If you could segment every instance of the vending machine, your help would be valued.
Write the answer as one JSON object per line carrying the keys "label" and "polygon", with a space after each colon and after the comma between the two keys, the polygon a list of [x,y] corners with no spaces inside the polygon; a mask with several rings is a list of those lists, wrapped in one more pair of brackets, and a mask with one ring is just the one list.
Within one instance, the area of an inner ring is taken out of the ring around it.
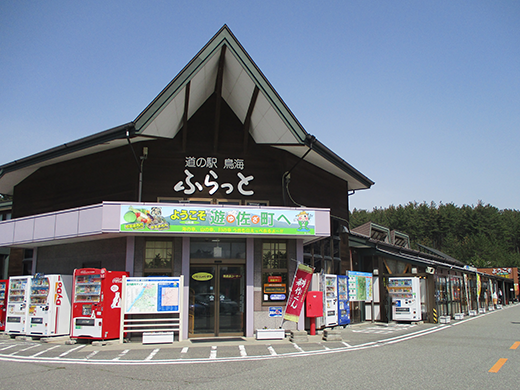
{"label": "vending machine", "polygon": [[395,277],[388,279],[388,292],[392,300],[392,319],[395,321],[421,321],[421,307],[420,284],[420,279],[416,277]]}
{"label": "vending machine", "polygon": [[27,315],[25,334],[32,336],[48,336],[69,335],[70,331],[71,303],[72,275],[52,275],[36,274],[30,281]]}
{"label": "vending machine", "polygon": [[324,312],[322,326],[326,327],[338,325],[338,296],[337,275],[323,274],[321,277],[321,291],[323,291],[323,306]]}
{"label": "vending machine", "polygon": [[7,292],[8,284],[8,280],[0,280],[0,331],[4,331],[5,329],[6,308],[8,291]]}
{"label": "vending machine", "polygon": [[71,338],[99,340],[112,339],[119,338],[120,334],[121,299],[123,276],[129,276],[128,272],[116,271],[108,271],[104,268],[100,269],[94,268],[84,268],[74,270],[74,282],[73,291],[74,293],[72,309],[72,325]]}
{"label": "vending machine", "polygon": [[350,313],[349,298],[348,279],[348,275],[337,275],[338,295],[338,324],[344,326],[350,324]]}
{"label": "vending machine", "polygon": [[5,329],[5,333],[12,334],[25,335],[25,325],[27,313],[27,306],[29,294],[29,289],[31,276],[14,276],[9,278],[8,296]]}

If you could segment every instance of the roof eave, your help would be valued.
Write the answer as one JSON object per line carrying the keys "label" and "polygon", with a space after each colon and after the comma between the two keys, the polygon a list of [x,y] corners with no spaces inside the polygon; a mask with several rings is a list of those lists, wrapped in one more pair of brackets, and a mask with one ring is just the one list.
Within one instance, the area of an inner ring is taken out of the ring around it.
{"label": "roof eave", "polygon": [[358,181],[368,189],[376,183],[374,182],[352,166],[319,141],[315,140],[310,147],[317,153],[322,157]]}
{"label": "roof eave", "polygon": [[0,166],[0,178],[7,173],[28,167],[69,154],[108,142],[114,140],[134,136],[135,132],[135,127],[133,122],[129,122],[129,123],[89,136],[67,143],[27,157],[22,159],[11,162],[4,165]]}

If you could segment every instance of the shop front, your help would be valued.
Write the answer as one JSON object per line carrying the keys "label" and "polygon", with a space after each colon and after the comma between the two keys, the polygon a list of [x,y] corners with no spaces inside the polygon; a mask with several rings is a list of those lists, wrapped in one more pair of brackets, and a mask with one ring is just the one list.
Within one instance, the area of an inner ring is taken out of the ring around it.
{"label": "shop front", "polygon": [[[396,311],[404,311],[402,304],[395,298],[410,297],[409,301],[420,300],[421,320],[437,324],[441,317],[462,318],[466,315],[474,315],[496,309],[504,290],[513,289],[513,280],[480,272],[474,267],[466,265],[449,256],[431,248],[420,246],[423,251],[417,251],[396,242],[391,242],[390,230],[378,225],[369,223],[352,230],[350,234],[350,246],[352,255],[351,266],[355,269],[373,273],[375,297],[370,310],[366,310],[366,318],[385,322],[396,320]],[[411,294],[405,295],[403,291],[410,288],[404,283],[396,283],[395,280],[410,280]],[[413,280],[420,286],[413,289]],[[398,310],[395,305],[401,305]]]}
{"label": "shop front", "polygon": [[[253,336],[254,330],[269,325],[269,306],[284,306],[287,299],[287,284],[298,263],[303,263],[303,246],[308,241],[330,236],[330,212],[326,209],[253,207],[249,206],[219,207],[205,205],[191,206],[181,204],[105,202],[98,205],[21,218],[15,218],[0,225],[3,246],[32,248],[37,255],[34,266],[39,273],[57,272],[71,275],[74,270],[88,266],[110,264],[110,268],[127,271],[130,276],[158,277],[184,275],[183,308],[180,314],[186,331],[182,337]],[[142,215],[150,215],[153,208],[162,215],[161,230],[151,221],[137,222],[127,212],[140,209]],[[255,226],[238,226],[236,219],[229,218],[223,223],[210,217],[222,213],[233,216],[248,214],[251,221],[260,216]],[[279,288],[273,293],[262,293],[263,280],[277,279],[271,285]],[[303,228],[296,216],[304,211],[310,218]],[[180,214],[193,216],[191,223],[176,217]]]}

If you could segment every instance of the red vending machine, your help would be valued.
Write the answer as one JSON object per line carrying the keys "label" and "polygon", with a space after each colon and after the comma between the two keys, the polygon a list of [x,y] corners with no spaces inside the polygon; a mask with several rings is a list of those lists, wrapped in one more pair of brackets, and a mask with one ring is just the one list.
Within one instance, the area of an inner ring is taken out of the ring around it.
{"label": "red vending machine", "polygon": [[114,339],[119,338],[120,325],[122,284],[123,276],[129,276],[128,272],[116,271],[108,271],[104,268],[100,269],[93,268],[75,269],[73,281],[73,295],[71,334],[71,338],[76,338],[98,340]]}
{"label": "red vending machine", "polygon": [[0,331],[5,331],[6,307],[7,303],[8,287],[8,280],[0,280]]}

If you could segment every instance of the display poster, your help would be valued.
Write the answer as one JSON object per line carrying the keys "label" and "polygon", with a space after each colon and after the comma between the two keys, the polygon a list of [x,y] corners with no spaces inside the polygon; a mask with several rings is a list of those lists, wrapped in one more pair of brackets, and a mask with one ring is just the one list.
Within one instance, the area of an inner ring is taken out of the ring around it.
{"label": "display poster", "polygon": [[166,312],[179,312],[180,303],[179,298],[181,285],[180,278],[176,277],[152,277],[148,278],[144,277],[131,277],[126,278],[125,293],[125,314],[163,313]]}
{"label": "display poster", "polygon": [[282,317],[283,313],[283,307],[279,306],[280,307],[276,307],[272,306],[273,307],[269,307],[269,317]]}
{"label": "display poster", "polygon": [[314,270],[313,268],[303,264],[299,264],[296,271],[287,303],[284,316],[284,320],[295,322],[298,322],[301,311],[305,300],[306,294],[310,284]]}
{"label": "display poster", "polygon": [[348,278],[349,300],[352,301],[372,301],[373,297],[372,296],[372,274],[363,272],[348,271],[347,274]]}
{"label": "display poster", "polygon": [[315,211],[298,209],[266,209],[219,207],[214,208],[176,204],[164,205],[155,206],[133,205],[122,205],[120,211],[120,231],[164,233],[180,232],[185,233],[205,233],[252,234],[275,235],[291,235],[295,236],[315,234]]}
{"label": "display poster", "polygon": [[494,275],[505,278],[512,279],[513,279],[512,268],[493,268],[492,273]]}

